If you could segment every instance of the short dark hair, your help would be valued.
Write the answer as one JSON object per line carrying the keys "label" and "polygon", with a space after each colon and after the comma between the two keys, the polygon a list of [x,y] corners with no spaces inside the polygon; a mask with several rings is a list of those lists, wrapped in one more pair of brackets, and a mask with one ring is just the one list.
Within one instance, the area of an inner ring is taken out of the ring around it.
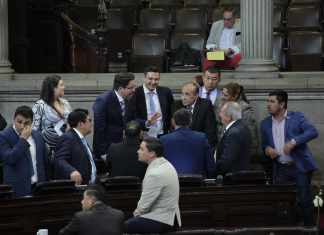
{"label": "short dark hair", "polygon": [[188,127],[191,123],[192,117],[192,113],[184,108],[182,108],[178,110],[173,114],[173,117],[174,121],[177,126],[186,127]]}
{"label": "short dark hair", "polygon": [[133,73],[125,72],[119,72],[121,73],[117,73],[114,78],[113,89],[116,90],[117,90],[122,87],[123,88],[127,87],[130,81],[134,80],[135,78],[134,74]]}
{"label": "short dark hair", "polygon": [[81,122],[86,122],[87,117],[89,114],[88,110],[84,109],[76,109],[70,113],[68,117],[68,124],[73,128],[77,127],[78,123]]}
{"label": "short dark hair", "polygon": [[158,67],[153,65],[149,65],[151,66],[147,66],[144,70],[144,75],[146,76],[148,72],[160,73],[160,71]]}
{"label": "short dark hair", "polygon": [[279,103],[284,103],[284,108],[287,109],[288,99],[288,93],[285,91],[281,89],[276,89],[278,90],[274,90],[268,93],[270,94],[267,96],[276,96],[277,99]]}
{"label": "short dark hair", "polygon": [[125,136],[128,137],[135,138],[140,136],[141,130],[141,125],[136,121],[135,120],[128,122],[126,125],[125,132]]}
{"label": "short dark hair", "polygon": [[164,149],[162,143],[158,138],[150,137],[145,137],[143,140],[146,144],[147,149],[151,152],[155,152],[156,156],[158,157],[162,157],[164,154]]}
{"label": "short dark hair", "polygon": [[220,68],[214,66],[210,66],[206,68],[204,72],[205,74],[208,70],[209,73],[215,74],[216,73],[220,76],[221,76],[221,72]]}
{"label": "short dark hair", "polygon": [[84,195],[86,195],[93,198],[95,202],[97,201],[101,201],[102,197],[100,192],[98,190],[92,189],[86,189],[84,193],[86,194]]}
{"label": "short dark hair", "polygon": [[20,106],[16,109],[14,114],[14,118],[18,115],[20,115],[27,119],[29,119],[33,120],[33,113],[32,109],[28,106],[24,105],[25,106]]}
{"label": "short dark hair", "polygon": [[45,101],[45,102],[51,106],[53,105],[54,101],[54,90],[58,85],[59,81],[63,79],[58,75],[49,75],[43,80],[40,94],[40,98]]}

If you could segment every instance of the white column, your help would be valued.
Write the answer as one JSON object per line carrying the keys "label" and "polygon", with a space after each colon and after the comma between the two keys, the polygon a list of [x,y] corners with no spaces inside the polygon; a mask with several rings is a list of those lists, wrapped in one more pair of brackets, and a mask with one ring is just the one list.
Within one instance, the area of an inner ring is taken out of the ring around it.
{"label": "white column", "polygon": [[278,77],[278,69],[273,60],[272,49],[272,45],[273,29],[272,25],[273,13],[273,0],[241,0],[241,24],[242,54],[243,58],[241,61],[240,65],[237,69],[237,77],[257,78],[260,77]]}
{"label": "white column", "polygon": [[13,73],[14,71],[15,70],[11,69],[11,64],[8,58],[9,58],[9,54],[8,35],[8,0],[0,0],[0,74],[4,74]]}

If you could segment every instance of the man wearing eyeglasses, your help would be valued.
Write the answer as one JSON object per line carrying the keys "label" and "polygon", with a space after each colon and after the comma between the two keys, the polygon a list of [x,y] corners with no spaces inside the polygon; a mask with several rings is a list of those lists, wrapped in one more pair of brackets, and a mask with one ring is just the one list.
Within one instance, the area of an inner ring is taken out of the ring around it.
{"label": "man wearing eyeglasses", "polygon": [[223,12],[223,20],[220,20],[213,23],[210,32],[206,45],[206,49],[210,51],[215,51],[219,50],[224,51],[225,60],[211,60],[205,59],[203,66],[204,70],[210,67],[214,67],[215,66],[223,68],[232,68],[232,69],[237,67],[241,59],[240,46],[241,42],[240,41],[240,26],[239,21],[236,21],[234,8],[226,8]]}

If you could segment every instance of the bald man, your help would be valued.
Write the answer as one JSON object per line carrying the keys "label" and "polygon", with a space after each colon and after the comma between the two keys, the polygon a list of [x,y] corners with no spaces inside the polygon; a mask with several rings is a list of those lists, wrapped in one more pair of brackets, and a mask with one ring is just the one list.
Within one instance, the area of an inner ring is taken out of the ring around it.
{"label": "bald man", "polygon": [[204,99],[199,97],[199,86],[194,82],[190,82],[185,84],[182,88],[182,94],[181,99],[182,103],[182,107],[184,107],[192,113],[192,122],[190,128],[193,130],[202,132],[206,134],[210,145],[213,149],[217,144],[218,140],[217,139],[217,124],[214,111],[213,106],[210,100]]}

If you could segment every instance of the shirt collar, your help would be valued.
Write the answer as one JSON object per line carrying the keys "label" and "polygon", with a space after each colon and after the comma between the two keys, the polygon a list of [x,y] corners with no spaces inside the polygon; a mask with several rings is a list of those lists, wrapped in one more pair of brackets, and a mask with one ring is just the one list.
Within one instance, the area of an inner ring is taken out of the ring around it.
{"label": "shirt collar", "polygon": [[119,102],[122,103],[120,102],[124,102],[124,98],[121,96],[119,94],[115,89],[114,91],[117,97]]}
{"label": "shirt collar", "polygon": [[284,114],[283,119],[279,120],[275,119],[273,115],[272,117],[272,121],[277,122],[281,122],[286,119],[288,119],[288,111],[286,110]]}
{"label": "shirt collar", "polygon": [[225,131],[226,131],[238,120],[235,120],[231,122],[226,126]]}
{"label": "shirt collar", "polygon": [[145,85],[144,83],[143,85],[144,93],[146,94],[154,92],[152,93],[157,94],[156,88],[152,91],[148,89]]}
{"label": "shirt collar", "polygon": [[[203,86],[202,88],[202,92],[203,94],[207,94],[208,93],[207,89]],[[210,94],[216,93],[217,95],[218,90],[217,92],[217,88],[214,88],[214,89],[210,91]]]}
{"label": "shirt collar", "polygon": [[74,128],[72,129],[76,132],[80,139],[83,139],[84,137],[80,131],[78,129]]}

